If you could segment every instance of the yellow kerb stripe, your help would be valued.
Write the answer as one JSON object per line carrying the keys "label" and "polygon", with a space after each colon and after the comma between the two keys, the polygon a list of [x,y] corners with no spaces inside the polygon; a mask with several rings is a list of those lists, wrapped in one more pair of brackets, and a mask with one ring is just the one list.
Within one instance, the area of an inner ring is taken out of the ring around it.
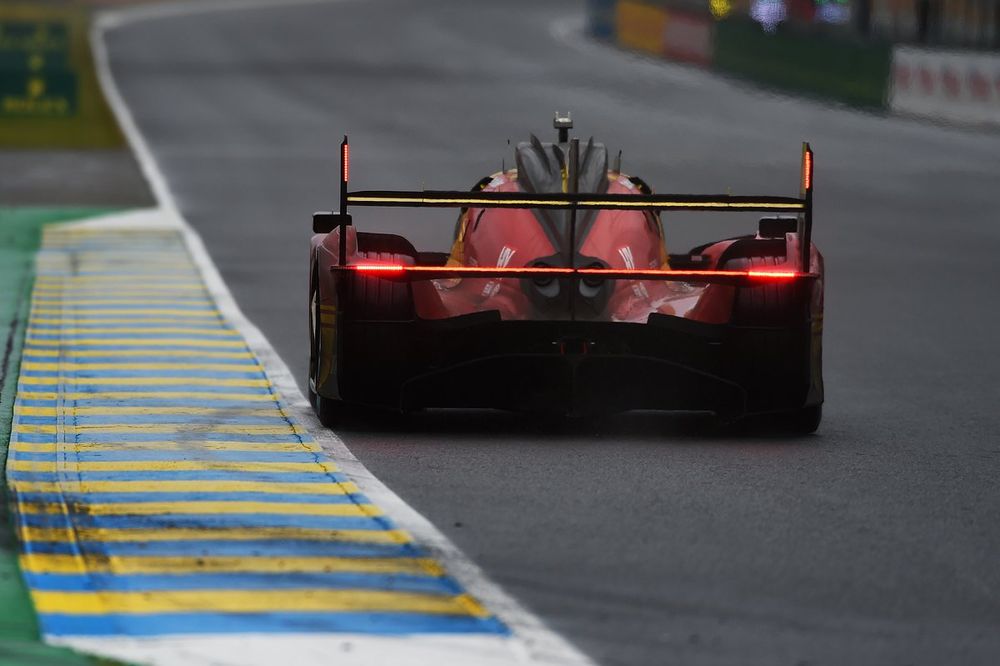
{"label": "yellow kerb stripe", "polygon": [[[167,297],[123,298],[105,298],[101,299],[85,298],[36,298],[32,301],[37,305],[59,305],[63,304],[73,307],[101,305],[131,305],[174,304],[178,302],[178,298]],[[204,299],[188,299],[183,299],[183,304],[212,306],[214,302]]]}
{"label": "yellow kerb stripe", "polygon": [[117,358],[154,357],[213,359],[253,359],[254,355],[250,352],[228,352],[197,350],[145,350],[139,349],[117,350],[91,350],[87,351],[70,349],[36,349],[23,352],[24,358],[54,358],[63,357],[74,359],[102,357]]}
{"label": "yellow kerb stripe", "polygon": [[200,284],[193,273],[184,271],[166,274],[143,275],[139,273],[130,273],[123,275],[58,276],[54,275],[40,275],[37,280],[37,284],[46,285],[66,285],[70,286],[92,284],[107,284],[120,283],[130,287],[139,286],[143,287],[151,285],[168,286],[173,286],[177,284]]}
{"label": "yellow kerb stripe", "polygon": [[[310,442],[251,442],[202,440],[204,441],[154,441],[101,443],[89,442],[76,442],[62,448],[74,451],[188,451],[194,454],[206,451],[306,452],[322,454],[322,448]],[[18,442],[11,447],[16,451],[39,453],[53,453],[60,449],[53,443],[38,443]]]}
{"label": "yellow kerb stripe", "polygon": [[199,403],[215,400],[234,401],[273,402],[279,398],[276,393],[224,393],[191,391],[179,392],[174,391],[150,392],[146,391],[126,392],[98,392],[92,393],[70,392],[66,393],[21,391],[18,395],[25,400],[55,400],[61,397],[65,401],[106,400],[159,399],[181,399]]}
{"label": "yellow kerb stripe", "polygon": [[[115,377],[88,378],[76,377],[61,378],[57,377],[29,377],[23,376],[19,379],[21,384],[42,386],[67,384],[68,385],[109,385],[132,386],[222,386],[267,388],[271,385],[267,379],[227,379],[192,377],[181,377],[173,378],[169,377],[153,378]],[[194,394],[185,394],[191,396]]]}
{"label": "yellow kerb stripe", "polygon": [[[83,462],[67,461],[58,465],[53,461],[32,461],[10,460],[7,469],[24,472],[97,472],[101,471],[112,472],[201,471],[260,472],[285,473],[300,472],[331,473],[337,471],[337,467],[331,462],[257,462],[235,461],[120,461]],[[147,482],[147,491],[154,488],[154,482]]]}
{"label": "yellow kerb stripe", "polygon": [[[178,501],[174,502],[149,502],[94,504],[85,504],[80,507],[87,515],[106,516],[141,515],[202,514],[245,514],[374,517],[383,515],[381,510],[374,505],[346,503],[340,504],[332,504],[238,501]],[[20,503],[18,507],[20,512],[27,514],[53,514],[64,513],[65,507],[59,504]]]}
{"label": "yellow kerb stripe", "polygon": [[17,407],[14,412],[26,416],[57,416],[59,412],[81,416],[158,414],[163,415],[216,415],[225,417],[234,416],[240,416],[283,417],[283,412],[276,407],[268,408],[212,408],[183,406],[169,407],[75,407],[71,405],[66,405],[60,410],[54,407]]}
{"label": "yellow kerb stripe", "polygon": [[30,371],[53,372],[61,370],[65,372],[86,371],[131,370],[150,370],[154,371],[165,370],[198,370],[218,372],[262,372],[263,368],[256,364],[223,364],[201,363],[153,363],[131,362],[105,363],[75,363],[71,362],[53,363],[24,361],[21,369]]}
{"label": "yellow kerb stripe", "polygon": [[35,590],[31,594],[38,612],[80,615],[101,614],[211,612],[237,613],[298,612],[404,612],[488,617],[489,613],[469,595],[446,596],[422,593],[369,590],[345,590],[313,588],[273,590],[162,590],[153,595],[147,592],[55,592]]}
{"label": "yellow kerb stripe", "polygon": [[185,338],[169,339],[147,339],[125,338],[94,339],[88,338],[75,339],[71,341],[51,340],[42,340],[28,338],[25,343],[29,347],[58,347],[109,346],[146,347],[152,348],[159,347],[196,347],[245,349],[246,345],[241,339],[225,340],[210,340]]}
{"label": "yellow kerb stripe", "polygon": [[358,493],[359,489],[354,483],[348,482],[335,483],[328,480],[315,483],[281,483],[242,481],[209,480],[201,481],[175,481],[171,480],[157,481],[154,488],[148,480],[134,481],[85,481],[58,483],[53,482],[13,481],[10,485],[15,493],[42,493],[65,492],[94,493],[135,493],[162,492],[187,493],[191,492],[210,493],[252,492],[266,494],[292,495],[296,494],[329,495],[333,496]]}
{"label": "yellow kerb stripe", "polygon": [[[206,423],[186,424],[158,424],[131,423],[126,425],[111,425],[97,424],[93,425],[79,424],[66,425],[65,430],[80,436],[127,433],[157,434],[192,433],[204,434],[206,433],[256,435],[280,435],[305,434],[305,430],[298,426],[286,424],[278,426],[251,424],[239,425]],[[16,428],[16,432],[24,434],[58,434],[58,425],[19,424]]]}
{"label": "yellow kerb stripe", "polygon": [[[114,294],[158,294],[176,292],[204,291],[205,287],[198,282],[182,283],[177,282],[163,285],[149,284],[139,286],[129,285],[114,288]],[[90,294],[101,295],[107,293],[108,288],[100,286],[77,286],[60,283],[49,282],[35,284],[34,292],[42,294]]]}
{"label": "yellow kerb stripe", "polygon": [[401,530],[330,530],[288,527],[206,528],[152,529],[108,529],[85,527],[76,527],[72,530],[64,528],[42,528],[19,525],[20,536],[24,542],[97,542],[200,541],[296,540],[382,544],[404,544],[410,541],[408,534]]}
{"label": "yellow kerb stripe", "polygon": [[[74,308],[73,312],[80,315],[120,315],[124,314],[143,315],[161,315],[191,318],[219,318],[219,313],[214,310],[157,309],[152,308],[138,309],[140,308],[131,309]],[[32,316],[43,315],[65,315],[62,308],[54,309],[41,307],[32,309]]]}
{"label": "yellow kerb stripe", "polygon": [[112,573],[120,575],[149,574],[231,573],[368,573],[424,575],[439,577],[446,573],[435,560],[424,558],[255,557],[140,557],[51,555],[50,554],[21,554],[20,560],[22,569],[34,573],[70,574],[75,573]]}
{"label": "yellow kerb stripe", "polygon": [[81,329],[69,327],[70,328],[44,329],[29,327],[27,334],[29,338],[34,335],[88,336],[97,335],[142,335],[146,334],[165,335],[200,335],[222,337],[239,337],[238,333],[232,330],[219,327],[213,323],[212,327],[201,328],[197,327],[118,327]]}
{"label": "yellow kerb stripe", "polygon": [[[133,324],[137,323],[167,325],[176,325],[180,323],[177,318],[141,317],[86,317],[69,315],[60,318],[48,317],[34,317],[28,320],[30,324],[59,325],[73,325],[77,324],[102,325]],[[204,321],[200,320],[188,323],[211,325],[217,327],[225,325],[220,321]]]}

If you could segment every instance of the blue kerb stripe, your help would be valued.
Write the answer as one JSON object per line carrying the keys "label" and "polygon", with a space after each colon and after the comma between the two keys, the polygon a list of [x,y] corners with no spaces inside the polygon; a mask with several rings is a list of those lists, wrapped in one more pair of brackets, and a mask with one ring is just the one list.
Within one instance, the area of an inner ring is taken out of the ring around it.
{"label": "blue kerb stripe", "polygon": [[315,452],[222,451],[199,449],[173,451],[169,450],[69,451],[65,454],[12,451],[10,455],[15,460],[50,462],[66,459],[79,462],[160,461],[200,461],[205,462],[236,461],[272,463],[290,462],[295,463],[315,463],[321,456]]}
{"label": "blue kerb stripe", "polygon": [[17,433],[16,436],[17,441],[25,443],[44,444],[53,444],[57,443],[57,434],[39,433]]}
{"label": "blue kerb stripe", "polygon": [[[333,516],[318,516],[298,514],[187,514],[137,515],[91,515],[75,512],[71,510],[70,518],[74,528],[91,528],[123,530],[138,529],[144,530],[203,529],[296,528],[322,530],[356,530],[376,532],[395,529],[387,520],[380,518]],[[21,514],[18,520],[21,525],[37,528],[57,528],[66,526],[66,516],[62,514]]]}
{"label": "blue kerb stripe", "polygon": [[43,614],[39,616],[44,635],[123,635],[142,636],[205,633],[360,633],[380,635],[488,633],[504,636],[511,632],[495,618],[407,613],[268,613],[213,613],[110,615],[67,615]]}
{"label": "blue kerb stripe", "polygon": [[[106,504],[169,502],[262,502],[275,504],[304,503],[319,505],[368,504],[369,500],[364,494],[358,493],[340,495],[299,493],[290,494],[242,491],[243,492],[154,492],[89,492],[83,493],[65,492],[61,494],[24,492],[15,494],[18,502],[39,504],[64,502],[71,503]],[[324,478],[319,481],[325,483],[331,483]]]}
{"label": "blue kerb stripe", "polygon": [[262,573],[235,572],[231,573],[214,573],[185,572],[174,574],[114,574],[90,573],[83,575],[26,573],[25,577],[31,588],[48,591],[148,591],[214,589],[239,590],[294,589],[345,589],[380,590],[447,595],[461,594],[462,589],[450,578],[411,574],[333,573],[298,573],[294,572]]}
{"label": "blue kerb stripe", "polygon": [[271,540],[205,540],[102,542],[98,541],[62,542],[28,542],[23,544],[25,551],[42,554],[65,554],[72,555],[78,552],[102,556],[154,556],[175,557],[220,556],[259,557],[360,557],[383,558],[406,557],[426,557],[425,552],[412,544],[372,544],[314,540],[289,539]]}
{"label": "blue kerb stripe", "polygon": [[341,473],[295,472],[247,472],[207,470],[199,471],[138,471],[102,472],[80,471],[63,474],[52,472],[34,472],[8,471],[8,479],[12,481],[32,482],[30,481],[54,482],[66,479],[85,481],[243,481],[283,483],[315,483],[322,479],[338,482],[346,482],[351,480]]}

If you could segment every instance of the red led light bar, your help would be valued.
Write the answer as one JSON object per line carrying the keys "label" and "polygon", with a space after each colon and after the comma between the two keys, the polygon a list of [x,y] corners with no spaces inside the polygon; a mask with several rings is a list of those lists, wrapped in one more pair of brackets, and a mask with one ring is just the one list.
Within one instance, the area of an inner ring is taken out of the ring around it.
{"label": "red led light bar", "polygon": [[610,279],[656,279],[676,281],[704,281],[711,282],[722,281],[729,282],[744,279],[759,279],[782,280],[815,277],[811,274],[794,271],[773,271],[691,270],[584,268],[576,269],[565,267],[479,267],[457,266],[408,266],[397,264],[354,264],[343,268],[360,273],[390,277],[410,276],[426,279],[437,277],[487,277],[544,276],[577,277],[595,276]]}
{"label": "red led light bar", "polygon": [[350,160],[350,148],[349,143],[345,140],[341,145],[342,153],[342,179],[344,183],[349,182]]}
{"label": "red led light bar", "polygon": [[390,273],[394,272],[399,273],[403,272],[406,267],[402,265],[386,264],[357,264],[349,267],[359,272],[370,273]]}
{"label": "red led light bar", "polygon": [[807,148],[804,153],[803,164],[803,190],[807,191],[812,189],[813,165],[812,154],[811,150]]}

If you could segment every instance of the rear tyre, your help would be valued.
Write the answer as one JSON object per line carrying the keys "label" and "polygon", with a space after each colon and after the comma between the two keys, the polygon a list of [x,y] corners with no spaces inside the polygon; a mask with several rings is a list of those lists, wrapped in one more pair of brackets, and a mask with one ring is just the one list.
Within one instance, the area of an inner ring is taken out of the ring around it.
{"label": "rear tyre", "polygon": [[309,399],[321,424],[327,427],[333,427],[341,423],[347,415],[346,405],[343,401],[327,398],[319,395],[311,389],[309,391]]}
{"label": "rear tyre", "polygon": [[318,383],[319,369],[324,352],[321,333],[318,282],[314,276],[310,294],[309,318],[310,322],[310,347],[309,382],[308,397],[321,423],[328,428],[337,424],[344,418],[346,410],[342,401],[325,397],[317,393],[312,386]]}
{"label": "rear tyre", "polygon": [[[732,323],[743,326],[774,326],[788,321],[790,309],[796,301],[790,285],[779,282],[768,282],[751,287],[738,289],[734,301]],[[759,415],[741,420],[740,424],[756,430],[773,431],[791,434],[809,434],[816,431],[822,419],[822,404],[807,406],[786,412]],[[748,377],[759,378],[772,376],[775,371],[774,360],[787,357],[790,340],[787,335],[761,335],[755,338],[746,360]],[[783,257],[769,256],[751,256],[731,259],[721,267],[726,270],[769,270],[783,263]]]}
{"label": "rear tyre", "polygon": [[[352,312],[352,318],[359,320],[399,321],[413,319],[413,304],[409,286],[406,282],[402,282],[384,279],[374,276],[355,274],[352,280],[351,298],[349,302]],[[358,252],[360,260],[382,264],[411,265],[415,262],[412,256],[389,251],[374,249]]]}
{"label": "rear tyre", "polygon": [[[747,288],[738,289],[734,303],[732,320],[734,324],[768,326],[787,318],[787,310],[792,301],[792,295],[786,284],[770,282]],[[721,267],[725,270],[745,271],[752,270],[767,270],[775,267],[782,263],[779,257],[771,256],[753,256],[730,259]]]}

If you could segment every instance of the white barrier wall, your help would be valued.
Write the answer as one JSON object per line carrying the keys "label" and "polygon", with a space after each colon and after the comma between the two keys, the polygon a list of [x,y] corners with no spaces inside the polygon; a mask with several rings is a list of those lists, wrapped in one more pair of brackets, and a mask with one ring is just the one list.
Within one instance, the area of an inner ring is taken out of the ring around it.
{"label": "white barrier wall", "polygon": [[892,84],[890,88],[890,106],[896,112],[934,118],[948,122],[1000,125],[1000,54],[971,52],[934,50],[897,46],[893,50]]}

